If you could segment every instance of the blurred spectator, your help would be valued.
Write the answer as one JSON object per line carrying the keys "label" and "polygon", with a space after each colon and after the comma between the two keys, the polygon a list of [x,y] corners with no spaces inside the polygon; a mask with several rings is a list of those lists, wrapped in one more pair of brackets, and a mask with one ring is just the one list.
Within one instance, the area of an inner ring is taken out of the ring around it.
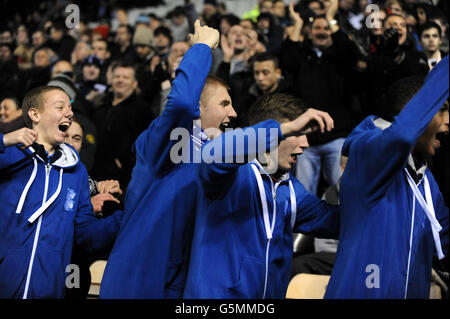
{"label": "blurred spectator", "polygon": [[154,14],[149,14],[148,16],[150,20],[149,26],[152,31],[154,32],[160,25],[161,27],[162,22],[161,18],[160,18]]}
{"label": "blurred spectator", "polygon": [[190,30],[189,25],[184,7],[180,6],[176,6],[167,16],[169,20],[168,26],[171,31],[172,36],[174,41],[186,41]]}
{"label": "blurred spectator", "polygon": [[0,44],[0,95],[7,94],[11,94],[18,97],[22,97],[22,93],[23,87],[21,87],[22,76],[18,67],[16,59],[13,53],[13,47],[12,43],[4,42]]}
{"label": "blurred spectator", "polygon": [[[279,59],[274,55],[266,52],[255,54],[252,60],[253,64],[252,70],[253,74],[253,81],[246,92],[243,92],[235,96],[233,102],[237,114],[238,114],[236,126],[241,127],[245,127],[249,125],[249,119],[248,117],[250,106],[260,97],[267,94],[284,93],[291,93],[292,87],[283,77],[279,65]],[[234,92],[236,85],[232,80],[230,85]]]}
{"label": "blurred spectator", "polygon": [[100,78],[103,66],[103,61],[94,55],[91,55],[83,60],[82,69],[82,75],[81,80],[77,81],[77,85],[79,95],[89,101],[92,101],[96,95],[100,93],[104,93],[106,89],[106,85],[102,82]]}
{"label": "blurred spectator", "polygon": [[440,51],[439,49],[442,43],[442,32],[440,26],[433,22],[429,22],[424,24],[420,27],[418,35],[420,40],[420,43],[426,56],[428,60],[428,65],[431,70],[446,54]]}
{"label": "blurred spectator", "polygon": [[325,12],[325,8],[323,2],[319,0],[313,0],[308,3],[308,8],[317,16],[323,15],[327,12]]}
{"label": "blurred spectator", "polygon": [[36,49],[40,47],[45,45],[47,41],[44,31],[38,29],[32,33],[32,45],[34,49]]}
{"label": "blurred spectator", "polygon": [[398,15],[389,15],[385,20],[383,26],[383,36],[382,43],[377,51],[371,55],[368,63],[367,72],[362,73],[367,77],[362,78],[357,81],[362,86],[357,89],[360,91],[367,90],[367,101],[363,101],[364,108],[366,109],[366,115],[380,115],[380,109],[382,94],[387,91],[388,87],[401,78],[416,75],[426,75],[429,70],[427,59],[423,52],[417,51],[412,39],[408,38],[408,33],[405,18]]}
{"label": "blurred spectator", "polygon": [[222,15],[220,22],[220,30],[219,28],[220,33],[226,36],[227,36],[229,31],[232,26],[240,24],[240,20],[236,15],[232,14]]}
{"label": "blurred spectator", "polygon": [[289,25],[291,21],[290,20],[287,16],[287,12],[286,7],[283,0],[275,0],[273,6],[273,17],[278,25],[279,25],[283,28],[284,28]]}
{"label": "blurred spectator", "polygon": [[351,108],[350,85],[354,68],[357,60],[354,46],[335,19],[337,8],[337,1],[333,1],[327,12],[326,16],[317,17],[312,24],[310,38],[303,42],[293,42],[290,38],[284,42],[282,50],[282,68],[294,82],[293,94],[299,97],[311,107],[328,112],[334,120],[334,131],[323,134],[314,133],[308,136],[310,146],[298,160],[297,165],[297,177],[309,192],[316,194],[322,192],[318,188],[320,178],[323,174],[328,185],[336,184],[340,175],[340,153],[344,139],[350,132],[354,126],[356,117]]}
{"label": "blurred spectator", "polygon": [[138,29],[137,28],[133,38],[133,42],[132,42],[138,56],[136,62],[139,64],[145,63],[149,63],[150,60],[154,54],[153,50],[154,42],[154,37],[153,32],[150,28],[146,27],[142,27]]}
{"label": "blurred spectator", "polygon": [[54,78],[59,75],[63,74],[69,77],[73,80],[74,80],[74,70],[72,65],[67,61],[63,60],[60,60],[54,64],[52,68],[51,78]]}
{"label": "blurred spectator", "polygon": [[110,45],[107,40],[101,38],[92,41],[92,54],[93,54],[103,61],[103,65],[101,73],[100,78],[102,81],[106,81],[106,72],[108,68],[108,67],[112,61],[110,46]]}
{"label": "blurred spectator", "polygon": [[99,133],[99,137],[93,176],[97,180],[118,179],[120,183],[125,190],[131,177],[131,172],[135,162],[132,150],[132,146],[135,140],[142,131],[149,125],[153,118],[150,107],[139,98],[136,92],[138,85],[134,65],[128,62],[119,62],[113,70],[112,92],[106,94],[101,107],[96,111],[95,120]]}
{"label": "blurred spectator", "polygon": [[441,41],[442,39],[442,43],[440,47],[440,50],[447,54],[449,53],[449,41],[448,36],[449,38],[448,29],[448,23],[446,18],[442,13],[438,11],[439,12],[434,11],[433,15],[430,15],[429,21],[437,24],[440,26],[442,34]]}
{"label": "blurred spectator", "polygon": [[208,26],[216,29],[219,30],[220,26],[220,19],[221,15],[219,11],[218,12],[217,1],[215,0],[204,0],[204,7],[201,16],[203,20],[204,24],[208,25]]}
{"label": "blurred spectator", "polygon": [[402,16],[406,15],[399,0],[387,0],[384,5],[388,14],[389,15],[394,14]]}
{"label": "blurred spectator", "polygon": [[272,14],[273,12],[273,1],[271,0],[263,0],[260,5],[259,7],[260,15],[263,13],[267,13]]}
{"label": "blurred spectator", "polygon": [[22,95],[23,97],[27,92],[36,87],[42,86],[47,84],[50,79],[51,75],[51,67],[53,63],[57,61],[57,57],[54,51],[47,47],[42,47],[34,51],[33,56],[33,64],[32,68],[24,72],[24,83]]}
{"label": "blurred spectator", "polygon": [[48,46],[57,54],[59,58],[66,60],[70,60],[72,52],[75,46],[76,42],[73,38],[66,33],[67,28],[63,20],[56,20],[53,24],[50,30],[50,40]]}
{"label": "blurred spectator", "polygon": [[245,31],[254,30],[255,30],[255,25],[253,21],[248,19],[243,19],[240,21],[240,25],[243,27]]}
{"label": "blurred spectator", "polygon": [[111,54],[107,40],[106,40],[102,38],[94,41],[93,40],[92,47],[92,54],[93,54],[103,61],[105,61],[110,58]]}
{"label": "blurred spectator", "polygon": [[16,49],[14,50],[14,54],[17,58],[18,67],[22,70],[26,70],[32,67],[32,56],[33,48],[30,46],[29,41],[28,33],[26,28],[24,25],[20,25],[17,30],[16,41]]}
{"label": "blurred spectator", "polygon": [[0,105],[0,133],[5,134],[14,131],[27,126],[22,116],[22,111],[19,100],[13,96],[6,96],[1,100]]}
{"label": "blurred spectator", "polygon": [[273,16],[269,13],[264,12],[258,17],[257,28],[259,34],[264,40],[263,42],[268,52],[278,55],[280,50],[283,37],[283,28],[275,22],[277,21],[273,19]]}
{"label": "blurred spectator", "polygon": [[115,42],[119,47],[118,58],[120,59],[129,60],[135,62],[138,58],[137,54],[133,45],[132,44],[132,39],[134,32],[134,28],[128,25],[121,24],[116,31]]}
{"label": "blurred spectator", "polygon": [[154,32],[154,45],[155,53],[161,58],[165,57],[168,53],[169,52],[169,48],[173,40],[170,29],[164,26],[159,26]]}
{"label": "blurred spectator", "polygon": [[12,30],[11,30],[7,28],[4,28],[0,29],[0,43],[13,43],[13,34]]}
{"label": "blurred spectator", "polygon": [[73,64],[75,77],[78,78],[81,76],[82,70],[82,63],[85,58],[92,54],[92,49],[91,45],[83,41],[78,41],[71,55],[71,64]]}

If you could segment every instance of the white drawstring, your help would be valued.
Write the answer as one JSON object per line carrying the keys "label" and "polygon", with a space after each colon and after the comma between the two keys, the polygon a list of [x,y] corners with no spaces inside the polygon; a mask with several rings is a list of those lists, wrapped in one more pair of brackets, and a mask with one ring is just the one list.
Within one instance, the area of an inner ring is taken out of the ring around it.
{"label": "white drawstring", "polygon": [[437,253],[439,259],[443,259],[445,257],[443,253],[440,238],[439,233],[442,229],[442,227],[437,220],[435,216],[435,212],[432,200],[430,188],[428,180],[425,174],[424,177],[424,187],[426,202],[414,181],[410,175],[406,167],[405,170],[408,182],[417,200],[424,211],[430,223]]}
{"label": "white drawstring", "polygon": [[33,223],[57,198],[61,190],[62,184],[63,169],[61,167],[58,185],[57,189],[54,194],[50,197],[50,199],[43,204],[38,210],[34,212],[28,220],[31,223]]}
{"label": "white drawstring", "polygon": [[35,158],[33,158],[33,170],[31,175],[22,193],[18,204],[16,210],[16,214],[20,214],[29,189],[34,181],[37,173],[37,162]]}
{"label": "white drawstring", "polygon": [[[273,195],[273,211],[272,224],[270,223],[269,218],[268,208],[265,191],[260,171],[258,170],[262,168],[256,160],[253,161],[251,166],[255,175],[257,182],[259,190],[260,196],[263,212],[263,218],[266,232],[267,244],[266,249],[265,264],[266,268],[265,277],[265,281],[263,295],[263,299],[265,299],[268,280],[269,264],[269,253],[270,243],[272,238],[276,220],[276,202],[275,198],[276,194],[276,190],[279,183],[274,187],[272,180],[270,179],[271,183],[271,187]],[[296,217],[296,199],[294,189],[292,185],[291,181],[289,181],[289,185],[291,205],[291,225],[293,229]]]}

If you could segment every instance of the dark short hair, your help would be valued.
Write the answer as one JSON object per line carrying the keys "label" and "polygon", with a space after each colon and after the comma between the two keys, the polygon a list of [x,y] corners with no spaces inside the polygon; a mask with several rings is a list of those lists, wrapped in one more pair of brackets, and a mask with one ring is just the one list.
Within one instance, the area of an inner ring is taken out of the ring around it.
{"label": "dark short hair", "polygon": [[109,41],[107,39],[103,38],[99,38],[97,39],[93,41],[92,40],[92,45],[95,42],[104,42],[106,45],[106,49],[109,53],[111,50],[111,45]]}
{"label": "dark short hair", "polygon": [[55,86],[42,86],[35,88],[28,92],[24,98],[22,104],[22,115],[27,126],[27,127],[32,128],[32,122],[28,115],[28,111],[32,108],[40,109],[44,107],[45,101],[45,94],[49,92],[54,90],[58,90],[67,94],[64,90],[59,87]]}
{"label": "dark short hair", "polygon": [[123,27],[125,27],[127,29],[127,33],[132,36],[134,33],[134,28],[131,26],[127,24],[120,24],[118,28]]}
{"label": "dark short hair", "polygon": [[164,26],[158,26],[154,31],[154,37],[156,37],[160,35],[163,35],[168,38],[170,43],[172,43],[172,37],[171,30],[168,28]]}
{"label": "dark short hair", "polygon": [[400,79],[390,86],[385,94],[383,98],[382,109],[381,117],[386,120],[392,122],[395,116],[397,116],[411,99],[421,88],[425,80],[425,76],[411,76]]}
{"label": "dark short hair", "polygon": [[258,62],[273,61],[275,68],[275,69],[279,68],[279,59],[274,55],[268,52],[264,52],[256,54],[255,55],[252,60],[254,64],[254,62]]}
{"label": "dark short hair", "polygon": [[288,94],[278,93],[274,94],[270,94],[260,97],[251,107],[249,111],[249,123],[252,125],[269,119],[273,119],[279,122],[292,121],[305,112],[307,109],[301,100],[298,98]]}
{"label": "dark short hair", "polygon": [[419,40],[422,36],[423,32],[424,32],[433,28],[435,28],[438,32],[439,38],[442,38],[442,30],[440,26],[437,23],[433,22],[426,22],[426,23],[419,27],[418,30],[418,34]]}
{"label": "dark short hair", "polygon": [[136,80],[136,69],[135,65],[132,61],[128,60],[116,60],[113,66],[112,67],[112,71],[114,72],[116,68],[122,67],[123,68],[129,68],[133,69],[135,76]]}
{"label": "dark short hair", "polygon": [[235,25],[240,24],[241,19],[237,16],[233,14],[226,14],[221,17],[221,20],[226,20],[229,25],[231,26]]}

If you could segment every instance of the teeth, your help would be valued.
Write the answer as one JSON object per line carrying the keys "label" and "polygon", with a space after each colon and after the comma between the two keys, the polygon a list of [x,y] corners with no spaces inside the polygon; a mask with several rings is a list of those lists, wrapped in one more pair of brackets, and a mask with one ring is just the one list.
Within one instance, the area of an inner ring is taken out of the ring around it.
{"label": "teeth", "polygon": [[70,126],[70,124],[66,123],[61,123],[58,128],[63,132],[66,132]]}

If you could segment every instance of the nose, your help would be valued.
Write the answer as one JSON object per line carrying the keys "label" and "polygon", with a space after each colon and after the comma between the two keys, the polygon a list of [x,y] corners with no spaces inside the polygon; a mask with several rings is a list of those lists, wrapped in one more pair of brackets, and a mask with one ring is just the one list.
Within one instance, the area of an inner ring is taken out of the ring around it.
{"label": "nose", "polygon": [[300,135],[300,141],[299,146],[304,149],[309,148],[309,143],[307,138],[306,135],[302,135],[301,137]]}
{"label": "nose", "polygon": [[236,118],[237,116],[237,114],[232,105],[230,105],[230,109],[227,114],[228,117],[231,118]]}

